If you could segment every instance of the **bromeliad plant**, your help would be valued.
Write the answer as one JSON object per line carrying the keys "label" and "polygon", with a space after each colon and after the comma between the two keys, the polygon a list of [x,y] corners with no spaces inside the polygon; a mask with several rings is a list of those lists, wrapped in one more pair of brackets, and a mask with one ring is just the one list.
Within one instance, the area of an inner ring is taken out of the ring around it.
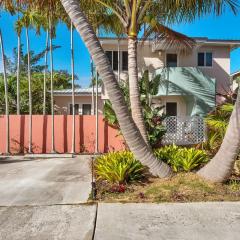
{"label": "bromeliad plant", "polygon": [[106,180],[108,183],[113,184],[120,184],[118,185],[130,183],[137,182],[143,179],[146,175],[146,167],[143,166],[139,161],[134,158],[133,153],[132,153],[128,151],[123,151],[121,152],[114,152],[103,155],[97,158],[94,164],[95,171],[97,179],[98,180]]}
{"label": "bromeliad plant", "polygon": [[199,167],[208,161],[208,157],[205,151],[192,148],[180,147],[173,145],[169,145],[171,146],[166,146],[156,150],[155,153],[156,157],[168,163],[172,168],[174,172],[184,171],[187,172],[191,171]]}

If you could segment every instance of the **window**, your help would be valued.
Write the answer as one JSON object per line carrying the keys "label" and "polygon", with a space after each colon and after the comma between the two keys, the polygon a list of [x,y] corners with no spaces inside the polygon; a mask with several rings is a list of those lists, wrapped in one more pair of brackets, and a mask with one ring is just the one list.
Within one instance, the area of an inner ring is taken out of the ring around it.
{"label": "window", "polygon": [[[78,115],[79,113],[79,104],[75,104],[75,114]],[[69,111],[70,115],[73,115],[73,106],[74,105],[70,104],[70,108]]]}
{"label": "window", "polygon": [[177,116],[177,103],[175,102],[167,102],[166,105],[166,115],[169,116]]}
{"label": "window", "polygon": [[169,67],[177,67],[177,54],[167,54],[166,57],[166,66]]}
{"label": "window", "polygon": [[[109,60],[112,67],[113,71],[118,71],[118,51],[106,51],[106,54]],[[122,63],[122,66],[119,68],[123,71],[127,71],[128,69],[128,52],[126,51],[121,51],[120,54],[120,63]]]}
{"label": "window", "polygon": [[82,114],[85,115],[91,115],[91,104],[83,104],[82,107]]}
{"label": "window", "polygon": [[206,66],[212,66],[212,53],[211,52],[207,52],[206,55]]}
{"label": "window", "polygon": [[124,71],[128,71],[128,52],[127,51],[123,51],[122,54],[122,70]]}
{"label": "window", "polygon": [[213,60],[212,52],[199,52],[198,55],[198,66],[203,67],[205,66],[210,67],[212,66],[212,58]]}

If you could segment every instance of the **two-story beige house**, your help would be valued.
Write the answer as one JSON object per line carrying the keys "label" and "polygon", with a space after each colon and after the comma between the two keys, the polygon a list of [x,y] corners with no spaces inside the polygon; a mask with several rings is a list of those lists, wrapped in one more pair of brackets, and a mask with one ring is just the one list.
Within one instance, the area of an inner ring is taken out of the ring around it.
{"label": "two-story beige house", "polygon": [[[153,105],[164,105],[166,115],[183,116],[204,115],[208,112],[215,106],[216,102],[221,101],[221,99],[217,97],[217,93],[226,94],[231,89],[230,72],[230,52],[234,49],[240,46],[240,40],[223,40],[203,38],[194,38],[196,43],[194,48],[188,54],[184,53],[180,53],[174,48],[166,50],[163,42],[158,42],[154,40],[148,40],[142,43],[141,40],[138,45],[138,58],[139,78],[145,70],[149,70],[150,79],[156,75],[161,74],[162,83],[156,96],[153,96]],[[110,61],[117,78],[123,80],[127,80],[128,76],[128,68],[127,39],[105,38],[101,38],[101,43]],[[102,95],[102,99],[108,99],[107,92],[103,88]]]}
{"label": "two-story beige house", "polygon": [[[188,54],[184,53],[180,53],[174,48],[166,50],[163,42],[158,42],[154,40],[148,40],[144,42],[139,41],[138,48],[138,64],[139,78],[145,70],[149,70],[150,80],[159,73],[161,76],[161,82],[157,96],[152,96],[152,102],[153,106],[165,106],[164,112],[168,115],[181,117],[199,115],[204,115],[216,106],[216,102],[221,101],[221,99],[217,97],[217,93],[226,94],[231,89],[230,66],[230,52],[240,46],[240,40],[223,40],[203,38],[194,38],[196,43],[194,48]],[[128,80],[128,62],[127,39],[105,38],[100,38],[101,44],[107,55],[118,80]],[[76,90],[76,101],[75,109],[78,114],[93,114],[92,88],[80,89]],[[71,114],[71,90],[54,91],[56,108],[59,113],[66,114]],[[107,93],[103,86],[98,96],[98,108],[101,114],[103,108],[104,100],[108,99]]]}

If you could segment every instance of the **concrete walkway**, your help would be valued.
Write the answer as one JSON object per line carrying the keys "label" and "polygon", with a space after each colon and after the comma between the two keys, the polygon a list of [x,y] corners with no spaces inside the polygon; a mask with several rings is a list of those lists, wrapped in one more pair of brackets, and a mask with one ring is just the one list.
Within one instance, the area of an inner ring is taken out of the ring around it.
{"label": "concrete walkway", "polygon": [[76,158],[37,160],[7,160],[0,160],[0,240],[93,240],[143,240],[147,239],[152,240],[236,240],[240,239],[240,203],[201,203],[179,204],[113,204],[101,203],[92,205],[86,204],[91,188],[91,177],[89,165],[90,156],[82,156]]}

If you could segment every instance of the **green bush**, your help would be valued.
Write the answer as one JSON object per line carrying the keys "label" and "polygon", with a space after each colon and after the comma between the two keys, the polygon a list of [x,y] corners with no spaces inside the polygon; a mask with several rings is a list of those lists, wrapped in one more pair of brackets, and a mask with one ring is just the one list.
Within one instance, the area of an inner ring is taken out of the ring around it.
{"label": "green bush", "polygon": [[198,167],[204,163],[208,162],[208,157],[205,151],[192,148],[180,147],[173,145],[170,146],[166,146],[156,150],[155,154],[157,158],[166,162],[170,165],[175,172],[184,171],[188,172]]}
{"label": "green bush", "polygon": [[128,151],[124,151],[120,152],[115,152],[106,154],[101,156],[97,158],[94,164],[96,176],[97,176],[97,179],[106,180],[110,183],[125,184],[127,183],[139,181],[144,178],[146,173],[146,169],[139,161],[134,158],[133,153],[132,153]]}

